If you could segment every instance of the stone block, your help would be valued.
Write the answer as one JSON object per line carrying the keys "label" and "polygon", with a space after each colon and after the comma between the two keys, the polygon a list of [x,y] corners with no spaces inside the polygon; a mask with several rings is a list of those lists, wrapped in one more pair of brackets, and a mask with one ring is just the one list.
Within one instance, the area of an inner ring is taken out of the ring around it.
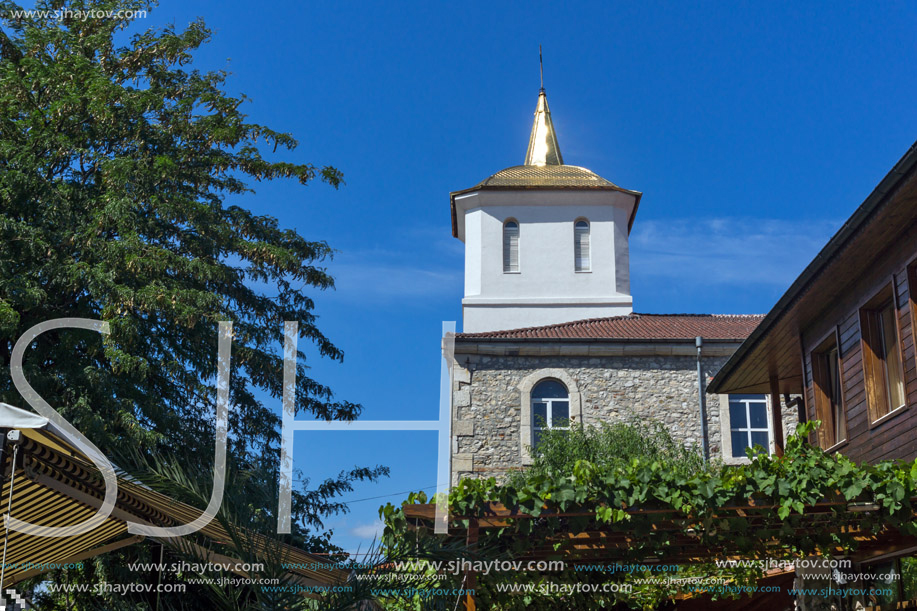
{"label": "stone block", "polygon": [[470,384],[471,380],[471,372],[468,370],[458,366],[453,368],[453,381],[458,384]]}
{"label": "stone block", "polygon": [[474,421],[470,420],[457,420],[452,422],[452,434],[458,436],[474,436]]}
{"label": "stone block", "polygon": [[466,388],[461,390],[456,391],[453,396],[454,402],[455,407],[463,407],[471,405],[471,396],[470,389]]}
{"label": "stone block", "polygon": [[470,454],[454,454],[452,461],[452,468],[453,472],[466,471],[473,471],[474,456]]}

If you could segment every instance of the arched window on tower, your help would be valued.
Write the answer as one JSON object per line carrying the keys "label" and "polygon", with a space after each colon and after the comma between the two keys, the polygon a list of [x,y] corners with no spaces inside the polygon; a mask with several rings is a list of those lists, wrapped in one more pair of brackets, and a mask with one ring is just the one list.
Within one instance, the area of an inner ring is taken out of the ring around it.
{"label": "arched window on tower", "polygon": [[512,219],[508,219],[504,224],[503,229],[503,265],[504,273],[519,273],[519,237],[520,231],[518,222]]}
{"label": "arched window on tower", "polygon": [[575,267],[575,272],[586,272],[591,271],[590,240],[590,226],[588,221],[584,219],[578,219],[574,225],[574,245]]}
{"label": "arched window on tower", "polygon": [[538,447],[543,431],[549,429],[569,429],[570,405],[568,389],[560,382],[553,379],[547,379],[538,383],[532,390],[531,396],[532,416],[532,447]]}

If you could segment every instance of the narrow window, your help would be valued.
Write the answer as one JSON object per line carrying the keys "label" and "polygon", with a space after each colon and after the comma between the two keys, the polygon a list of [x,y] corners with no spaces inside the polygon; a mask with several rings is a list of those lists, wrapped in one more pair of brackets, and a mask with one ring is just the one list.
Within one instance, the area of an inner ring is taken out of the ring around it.
{"label": "narrow window", "polygon": [[587,220],[581,219],[575,222],[574,231],[574,241],[575,271],[580,272],[591,271],[590,242],[590,226]]}
{"label": "narrow window", "polygon": [[905,404],[905,394],[902,363],[897,324],[897,310],[891,286],[882,292],[860,311],[863,351],[863,361],[870,421],[874,422]]}
{"label": "narrow window", "polygon": [[505,273],[519,273],[519,225],[517,221],[513,220],[509,220],[504,223],[503,234],[503,267]]}
{"label": "narrow window", "polygon": [[542,431],[549,429],[569,429],[569,394],[566,387],[558,381],[549,379],[539,382],[532,390],[531,397],[533,434],[532,447],[536,447],[541,439]]}
{"label": "narrow window", "polygon": [[910,338],[913,346],[917,346],[917,316],[917,261],[913,261],[907,268],[907,279],[909,299],[908,300],[908,307],[910,318],[910,329],[911,333]]}
{"label": "narrow window", "polygon": [[841,363],[836,334],[823,343],[812,355],[813,379],[814,383],[816,418],[822,421],[821,428],[818,433],[819,442],[822,448],[827,449],[846,439],[846,421],[843,409],[843,401],[841,377]]}
{"label": "narrow window", "polygon": [[729,395],[729,419],[731,438],[731,449],[732,457],[746,457],[746,448],[752,448],[759,445],[769,452],[769,431],[766,399],[764,395]]}

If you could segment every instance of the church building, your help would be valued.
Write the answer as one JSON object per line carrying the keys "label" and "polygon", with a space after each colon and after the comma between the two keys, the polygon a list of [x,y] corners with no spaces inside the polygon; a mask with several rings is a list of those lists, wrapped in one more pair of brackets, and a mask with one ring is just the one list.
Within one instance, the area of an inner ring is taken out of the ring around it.
{"label": "church building", "polygon": [[462,333],[456,334],[452,381],[452,441],[451,470],[453,482],[464,477],[500,477],[531,462],[531,450],[543,429],[621,421],[658,420],[681,442],[707,448],[708,456],[728,462],[745,461],[745,448],[757,445],[781,452],[784,432],[795,429],[795,410],[781,404],[774,415],[771,395],[705,395],[705,385],[763,319],[757,315],[634,314],[629,269],[629,238],[643,194],[619,186],[585,168],[564,163],[543,87],[539,94],[524,164],[503,169],[470,188],[451,193],[452,234],[466,245]]}

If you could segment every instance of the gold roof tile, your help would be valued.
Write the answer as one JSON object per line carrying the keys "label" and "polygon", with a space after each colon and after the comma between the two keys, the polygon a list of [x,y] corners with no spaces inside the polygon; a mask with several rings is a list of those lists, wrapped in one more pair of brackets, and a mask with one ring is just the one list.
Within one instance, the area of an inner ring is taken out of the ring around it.
{"label": "gold roof tile", "polygon": [[496,173],[479,183],[475,188],[488,187],[583,187],[601,187],[618,189],[616,185],[585,168],[569,165],[521,165],[507,168]]}

